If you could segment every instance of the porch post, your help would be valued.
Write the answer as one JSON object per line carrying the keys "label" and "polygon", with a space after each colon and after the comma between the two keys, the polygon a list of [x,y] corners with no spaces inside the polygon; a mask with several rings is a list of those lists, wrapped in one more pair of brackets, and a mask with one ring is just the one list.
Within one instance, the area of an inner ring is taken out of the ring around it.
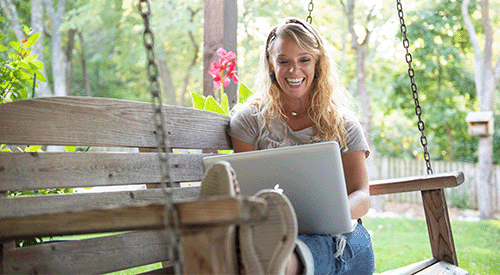
{"label": "porch post", "polygon": [[[203,93],[204,97],[210,95],[214,96],[214,91],[212,82],[212,78],[208,73],[211,63],[219,58],[216,53],[217,49],[223,47],[227,52],[231,51],[237,54],[237,24],[238,20],[237,15],[237,7],[236,0],[204,0],[204,48]],[[237,98],[236,93],[237,89],[237,85],[232,83],[228,87],[224,88],[224,92],[228,95],[230,109],[237,103]]]}

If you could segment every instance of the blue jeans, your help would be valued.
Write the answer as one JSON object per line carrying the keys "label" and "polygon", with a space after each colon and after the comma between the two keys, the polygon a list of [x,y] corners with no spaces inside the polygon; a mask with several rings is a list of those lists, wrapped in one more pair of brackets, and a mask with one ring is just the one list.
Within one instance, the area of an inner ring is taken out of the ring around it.
{"label": "blue jeans", "polygon": [[338,258],[333,255],[337,252],[337,245],[338,239],[329,235],[310,235],[302,234],[298,235],[297,248],[299,256],[304,264],[307,273],[312,273],[312,267],[314,267],[314,274],[354,274],[358,275],[369,274],[373,274],[375,267],[374,255],[370,236],[362,224],[357,224],[354,230],[350,233],[343,234],[346,240],[344,251]]}

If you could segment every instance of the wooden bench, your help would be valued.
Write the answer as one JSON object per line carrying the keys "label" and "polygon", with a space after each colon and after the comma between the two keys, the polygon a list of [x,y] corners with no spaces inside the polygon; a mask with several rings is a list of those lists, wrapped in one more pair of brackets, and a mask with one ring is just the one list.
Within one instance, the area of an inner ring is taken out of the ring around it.
{"label": "wooden bench", "polygon": [[[142,148],[137,152],[114,152],[100,151],[80,152],[0,152],[0,260],[0,273],[64,273],[68,274],[105,273],[169,260],[167,253],[168,242],[164,230],[165,224],[163,216],[165,207],[163,189],[151,189],[94,193],[81,193],[20,197],[6,197],[7,191],[86,187],[132,184],[156,185],[160,179],[158,156],[149,150],[156,147],[151,104],[112,99],[80,97],[49,97],[0,104],[0,144],[25,145],[57,145]],[[174,200],[181,220],[181,237],[185,273],[239,273],[240,269],[237,262],[235,235],[229,236],[232,249],[226,249],[227,234],[239,224],[264,221],[266,214],[266,202],[256,197],[222,197],[198,199],[198,187],[180,187],[182,182],[199,182],[203,175],[201,160],[205,155],[201,149],[231,149],[231,143],[226,131],[230,117],[204,111],[165,105],[166,127],[172,149],[172,170],[175,183],[173,189]],[[370,186],[371,195],[375,195],[422,190],[433,259],[412,266],[413,271],[400,270],[393,274],[409,274],[425,269],[451,270],[457,274],[468,274],[456,266],[457,262],[446,204],[442,189],[463,183],[463,174],[459,172],[450,174],[374,182]],[[44,243],[36,246],[15,247],[13,240],[18,238],[98,233],[102,232],[120,232],[115,234],[87,239]],[[169,273],[173,270],[167,267],[151,274]]]}

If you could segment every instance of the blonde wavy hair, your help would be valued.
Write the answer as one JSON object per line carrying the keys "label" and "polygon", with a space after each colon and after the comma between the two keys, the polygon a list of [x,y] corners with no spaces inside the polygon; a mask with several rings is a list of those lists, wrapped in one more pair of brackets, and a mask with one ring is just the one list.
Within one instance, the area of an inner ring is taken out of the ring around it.
{"label": "blonde wavy hair", "polygon": [[257,92],[249,99],[249,104],[256,106],[259,112],[265,119],[266,125],[270,126],[270,121],[281,115],[286,118],[283,108],[284,97],[282,91],[277,82],[271,80],[270,75],[271,51],[276,38],[288,36],[294,39],[300,47],[313,55],[315,62],[315,78],[312,85],[312,90],[310,94],[311,105],[307,113],[317,127],[317,138],[323,141],[337,140],[343,149],[347,151],[345,124],[353,114],[350,108],[351,99],[341,82],[335,63],[330,56],[320,35],[309,23],[300,19],[289,18],[272,29],[268,36],[265,48],[261,55],[259,70],[256,81],[259,85]]}

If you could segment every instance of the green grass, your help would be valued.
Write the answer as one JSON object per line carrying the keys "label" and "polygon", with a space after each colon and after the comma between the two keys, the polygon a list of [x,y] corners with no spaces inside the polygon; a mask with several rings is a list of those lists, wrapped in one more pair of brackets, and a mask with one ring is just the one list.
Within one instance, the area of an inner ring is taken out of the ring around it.
{"label": "green grass", "polygon": [[[363,221],[365,226],[368,230],[373,232],[372,239],[375,256],[377,273],[404,266],[427,259],[432,257],[426,224],[424,220],[410,219],[368,218],[364,218]],[[476,274],[500,274],[500,221],[495,220],[475,222],[452,221],[452,228],[459,266],[468,271],[471,275]]]}

